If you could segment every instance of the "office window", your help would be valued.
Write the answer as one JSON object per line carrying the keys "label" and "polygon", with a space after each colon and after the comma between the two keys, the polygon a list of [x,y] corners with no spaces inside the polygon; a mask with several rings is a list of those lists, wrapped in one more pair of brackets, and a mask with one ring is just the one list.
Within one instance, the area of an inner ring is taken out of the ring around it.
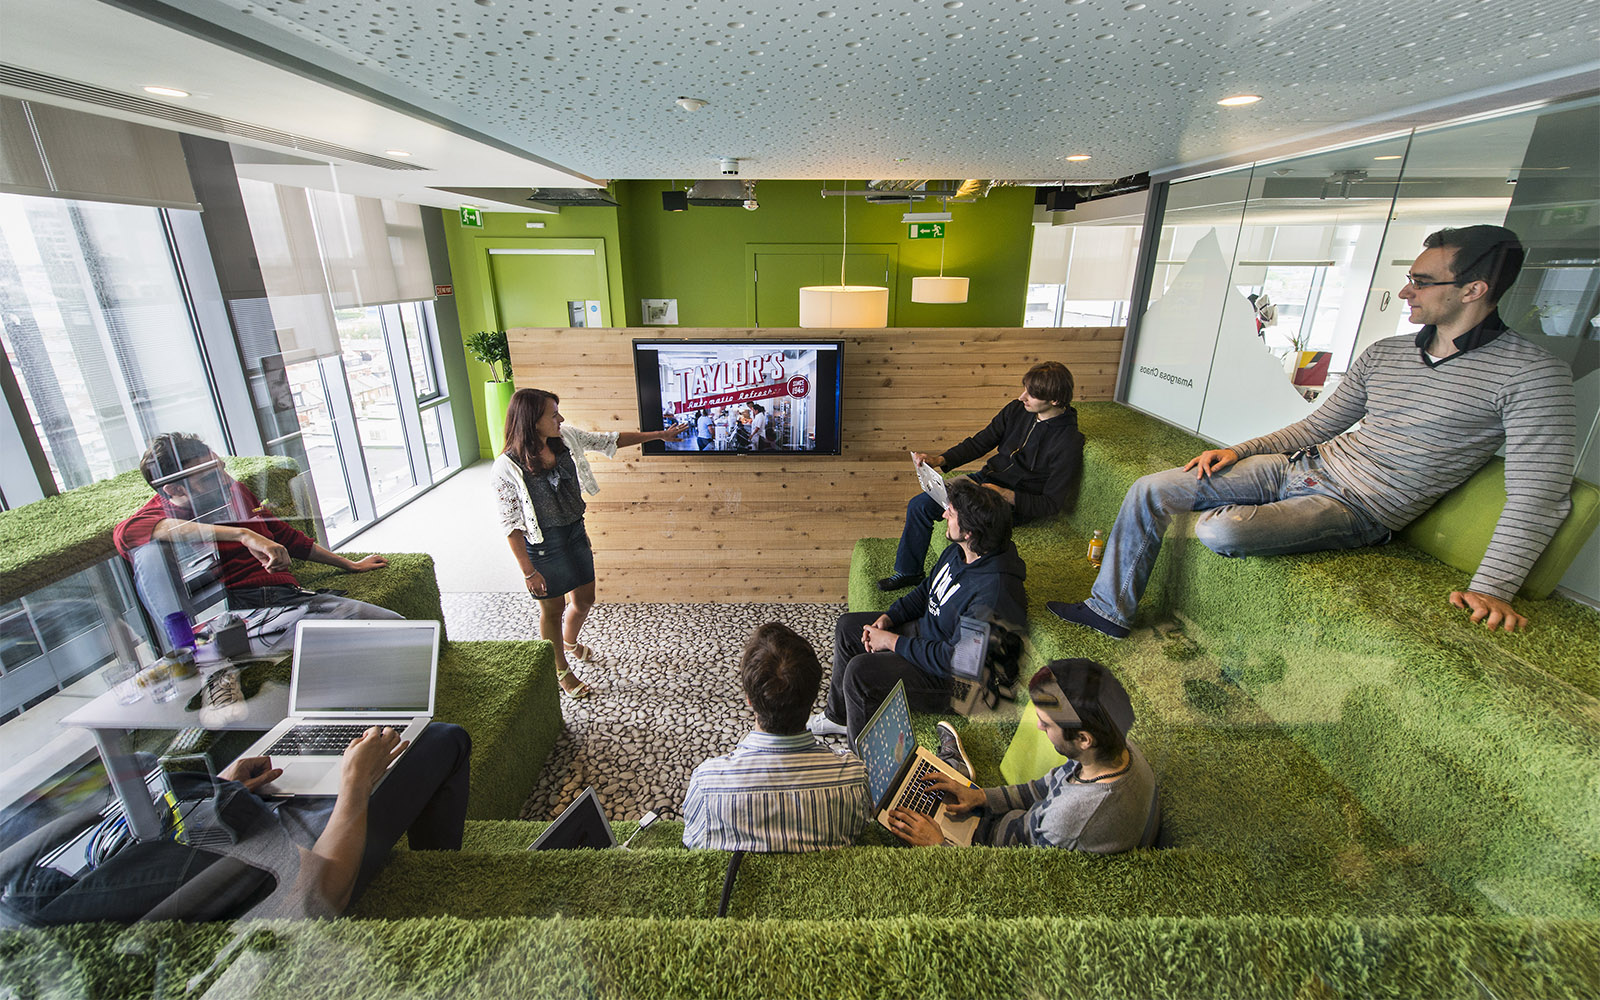
{"label": "office window", "polygon": [[149,438],[166,430],[195,432],[220,451],[226,443],[160,209],[0,194],[0,314],[5,352],[22,388],[31,419],[59,489],[75,488],[135,468]]}
{"label": "office window", "polygon": [[298,432],[316,488],[328,539],[335,545],[432,484],[436,476],[460,464],[450,438],[430,438],[429,425],[448,419],[450,411],[442,378],[430,297],[433,292],[418,206],[240,179],[240,188],[261,264],[284,372],[295,401]]}
{"label": "office window", "polygon": [[1066,225],[1036,225],[1024,322],[1026,327],[1094,326],[1118,326],[1126,324],[1142,226],[1118,218],[1119,225],[1101,222]]}

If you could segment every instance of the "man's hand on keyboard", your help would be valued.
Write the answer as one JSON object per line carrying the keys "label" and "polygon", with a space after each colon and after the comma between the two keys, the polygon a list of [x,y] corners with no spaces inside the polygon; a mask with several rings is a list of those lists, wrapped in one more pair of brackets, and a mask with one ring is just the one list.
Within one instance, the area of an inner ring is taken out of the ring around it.
{"label": "man's hand on keyboard", "polygon": [[945,842],[944,832],[932,818],[920,813],[902,808],[895,808],[890,811],[888,829],[902,839],[915,846],[942,846]]}
{"label": "man's hand on keyboard", "polygon": [[363,796],[368,796],[387,770],[408,744],[401,741],[399,734],[391,727],[372,727],[351,742],[345,752],[342,778],[345,790]]}
{"label": "man's hand on keyboard", "polygon": [[218,774],[221,778],[240,782],[249,792],[255,792],[262,786],[282,775],[282,769],[271,766],[270,758],[265,755],[236,759]]}
{"label": "man's hand on keyboard", "polygon": [[924,788],[940,796],[948,813],[956,817],[962,816],[984,806],[987,800],[982,790],[971,787],[970,783],[960,781],[941,771],[931,771],[922,781]]}

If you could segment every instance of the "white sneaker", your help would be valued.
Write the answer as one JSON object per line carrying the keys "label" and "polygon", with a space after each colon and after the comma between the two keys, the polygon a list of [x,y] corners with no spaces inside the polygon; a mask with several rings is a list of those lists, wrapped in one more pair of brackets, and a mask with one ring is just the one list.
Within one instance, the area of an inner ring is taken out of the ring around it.
{"label": "white sneaker", "polygon": [[826,736],[847,735],[847,728],[828,719],[825,714],[820,712],[807,720],[807,729],[815,736]]}
{"label": "white sneaker", "polygon": [[227,723],[240,721],[246,716],[247,710],[238,671],[229,667],[214,672],[206,681],[201,690],[201,706],[198,719],[205,728],[219,728]]}

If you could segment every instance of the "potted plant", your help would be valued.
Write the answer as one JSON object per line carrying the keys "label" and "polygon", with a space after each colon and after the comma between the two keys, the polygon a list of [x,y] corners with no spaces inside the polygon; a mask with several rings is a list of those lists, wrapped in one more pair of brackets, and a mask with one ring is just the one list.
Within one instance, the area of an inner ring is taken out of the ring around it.
{"label": "potted plant", "polygon": [[504,424],[506,414],[515,386],[512,381],[507,333],[503,330],[495,331],[480,331],[465,338],[464,345],[476,360],[489,366],[491,379],[484,383],[485,418],[492,454],[498,455],[504,444]]}

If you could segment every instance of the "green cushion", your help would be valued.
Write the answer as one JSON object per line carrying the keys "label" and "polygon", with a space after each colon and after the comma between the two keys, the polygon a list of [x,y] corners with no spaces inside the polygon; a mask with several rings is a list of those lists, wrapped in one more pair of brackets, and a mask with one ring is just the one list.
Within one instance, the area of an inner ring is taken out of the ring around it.
{"label": "green cushion", "polygon": [[[1445,563],[1470,574],[1475,572],[1492,538],[1498,520],[1506,502],[1504,460],[1497,456],[1460,486],[1445,495],[1399,534],[1403,539]],[[1600,521],[1600,488],[1582,480],[1574,480],[1571,497],[1572,509],[1529,573],[1518,594],[1537,600],[1550,596]]]}

